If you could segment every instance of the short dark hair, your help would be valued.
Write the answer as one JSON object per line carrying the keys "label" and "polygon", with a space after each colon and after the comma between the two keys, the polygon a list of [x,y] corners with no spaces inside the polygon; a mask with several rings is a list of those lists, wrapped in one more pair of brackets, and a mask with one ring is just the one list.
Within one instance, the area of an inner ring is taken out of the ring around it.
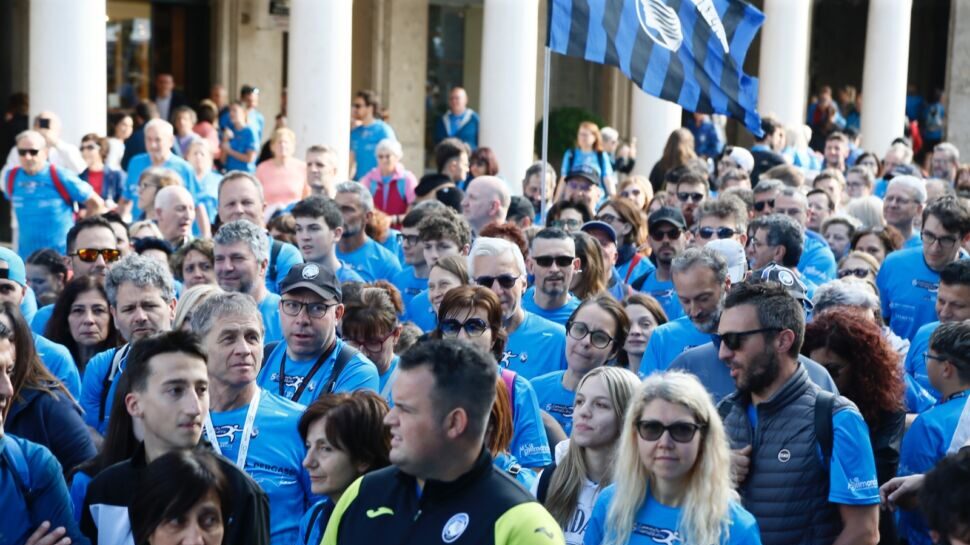
{"label": "short dark hair", "polygon": [[135,240],[133,247],[136,253],[140,254],[148,250],[158,250],[163,252],[170,257],[173,253],[173,249],[171,244],[166,240],[154,237],[143,237]]}
{"label": "short dark hair", "polygon": [[763,281],[759,279],[733,285],[727,295],[724,306],[725,310],[742,305],[751,305],[755,308],[758,320],[761,328],[776,328],[780,330],[788,329],[794,332],[795,339],[787,355],[797,358],[804,340],[805,326],[805,318],[803,306],[779,283],[771,281]]}
{"label": "short dark hair", "polygon": [[970,260],[957,260],[946,265],[940,272],[940,283],[950,285],[961,285],[970,286]]}
{"label": "short dark hair", "polygon": [[751,222],[749,230],[753,233],[762,228],[768,232],[765,243],[771,246],[785,246],[785,256],[780,264],[789,268],[796,268],[803,252],[804,236],[801,226],[792,218],[786,215],[777,213],[757,218]]}
{"label": "short dark hair", "polygon": [[343,226],[343,217],[339,207],[334,200],[323,196],[309,196],[295,204],[290,212],[293,218],[323,218],[329,229],[332,230]]}
{"label": "short dark hair", "polygon": [[101,216],[92,216],[79,220],[68,232],[66,238],[66,246],[69,254],[75,250],[74,246],[77,238],[81,232],[85,230],[99,227],[108,229],[114,237],[114,232],[109,221]]}
{"label": "short dark hair", "polygon": [[[948,543],[954,538],[965,542],[970,540],[970,487],[966,486],[970,479],[970,450],[964,449],[946,457],[925,475],[923,485],[919,493],[919,505],[929,528],[941,534],[940,543]],[[961,487],[958,483],[965,483]]]}
{"label": "short dark hair", "polygon": [[554,204],[547,210],[547,222],[558,220],[562,212],[563,211],[569,209],[576,210],[581,216],[583,223],[589,222],[592,218],[592,212],[585,203],[569,201],[564,200]]}
{"label": "short dark hair", "polygon": [[782,124],[776,119],[767,116],[762,118],[761,123],[761,128],[765,135],[758,141],[765,141],[778,130],[784,128]]}
{"label": "short dark hair", "polygon": [[348,455],[354,465],[362,463],[367,466],[367,472],[389,466],[390,435],[388,428],[384,425],[383,420],[389,410],[387,402],[374,392],[366,390],[358,390],[350,393],[325,394],[310,404],[300,418],[298,428],[301,438],[306,441],[309,427],[320,419],[326,417],[325,432],[328,442]]}
{"label": "short dark hair", "polygon": [[815,195],[820,194],[824,196],[827,200],[827,208],[829,212],[833,212],[835,209],[835,205],[832,194],[827,190],[819,188],[815,188],[807,192],[806,198]]}
{"label": "short dark hair", "polygon": [[436,145],[433,151],[437,170],[438,173],[442,173],[448,162],[464,153],[470,155],[471,151],[467,144],[456,138],[446,138]]}
{"label": "short dark hair", "polygon": [[546,240],[572,240],[571,236],[563,230],[556,227],[547,227],[538,231],[533,238],[532,242],[534,245],[535,240],[541,239]]}
{"label": "short dark hair", "polygon": [[446,208],[433,215],[425,216],[418,225],[419,237],[421,241],[446,239],[455,242],[460,248],[471,243],[471,228],[466,219],[456,211]]}
{"label": "short dark hair", "polygon": [[957,232],[961,237],[970,232],[970,209],[963,203],[961,199],[953,195],[946,195],[935,200],[928,204],[925,208],[922,215],[922,221],[924,226],[929,216],[934,216],[948,232]]}
{"label": "short dark hair", "polygon": [[847,135],[843,131],[835,130],[828,134],[825,140],[826,142],[834,140],[838,140],[847,144],[849,140]]}
{"label": "short dark hair", "polygon": [[420,222],[432,212],[442,210],[445,205],[436,200],[428,200],[413,206],[409,212],[405,216],[402,221],[402,226],[408,228],[416,228]]}
{"label": "short dark hair", "polygon": [[424,367],[433,375],[435,382],[431,396],[436,413],[442,417],[450,411],[460,407],[469,415],[469,431],[475,436],[483,435],[495,396],[495,384],[498,374],[498,367],[494,358],[482,349],[463,340],[442,340],[432,339],[415,345],[401,356],[398,367],[402,371],[409,371]]}
{"label": "short dark hair", "polygon": [[101,217],[108,221],[111,224],[115,224],[119,225],[123,227],[127,236],[129,225],[117,212],[112,210],[101,214]]}
{"label": "short dark hair", "polygon": [[970,333],[970,322],[959,321],[953,322],[940,323],[930,337],[929,348],[938,353],[944,359],[956,367],[958,377],[961,383],[970,383]]}
{"label": "short dark hair", "polygon": [[148,379],[151,374],[150,360],[158,355],[172,353],[181,353],[198,358],[205,362],[207,361],[206,353],[202,347],[200,339],[194,333],[180,330],[175,330],[157,334],[137,341],[132,344],[127,359],[127,364],[125,372],[130,377],[132,391],[144,391],[147,386]]}

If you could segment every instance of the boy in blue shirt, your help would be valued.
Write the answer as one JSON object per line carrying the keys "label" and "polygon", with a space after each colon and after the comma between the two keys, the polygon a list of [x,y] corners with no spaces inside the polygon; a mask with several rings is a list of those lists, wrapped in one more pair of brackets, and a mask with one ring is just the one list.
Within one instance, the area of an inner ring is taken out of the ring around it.
{"label": "boy in blue shirt", "polygon": [[343,217],[339,208],[332,199],[324,196],[310,196],[294,205],[290,213],[294,218],[296,226],[296,241],[305,263],[315,263],[334,272],[339,282],[364,282],[359,275],[340,261],[336,256],[336,246],[343,233]]}
{"label": "boy in blue shirt", "polygon": [[248,122],[245,105],[239,101],[231,103],[229,109],[230,125],[223,129],[221,148],[225,165],[227,170],[239,170],[251,173],[255,172],[255,161],[258,154],[259,142],[255,129]]}
{"label": "boy in blue shirt", "polygon": [[[438,259],[452,255],[467,255],[471,238],[471,228],[466,219],[453,210],[445,207],[422,219],[417,225],[418,239],[424,261],[429,270],[437,263]],[[408,320],[413,322],[423,331],[429,331],[436,326],[437,319],[427,288],[415,296],[406,306],[405,313]]]}
{"label": "boy in blue shirt", "polygon": [[436,214],[444,209],[444,205],[435,200],[423,202],[413,206],[403,219],[401,230],[401,242],[405,268],[392,279],[392,283],[397,287],[401,295],[403,303],[407,305],[413,298],[427,288],[430,265],[425,258],[423,246],[420,240],[419,225],[424,218],[429,216],[432,212]]}

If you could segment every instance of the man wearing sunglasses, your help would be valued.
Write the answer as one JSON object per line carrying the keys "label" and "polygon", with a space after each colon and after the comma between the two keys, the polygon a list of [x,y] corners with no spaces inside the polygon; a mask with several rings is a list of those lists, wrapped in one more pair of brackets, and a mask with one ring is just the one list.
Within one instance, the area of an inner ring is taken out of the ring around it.
{"label": "man wearing sunglasses", "polygon": [[279,309],[284,341],[266,344],[266,356],[259,374],[258,383],[262,388],[304,405],[309,405],[322,394],[334,392],[349,392],[366,387],[376,392],[380,386],[376,367],[364,354],[345,344],[336,334],[336,326],[344,314],[340,282],[329,268],[313,263],[295,265],[282,283]]}
{"label": "man wearing sunglasses", "polygon": [[809,203],[805,194],[795,188],[786,187],[779,191],[775,198],[774,212],[788,216],[796,221],[803,236],[802,252],[796,265],[802,277],[814,285],[820,285],[837,278],[837,266],[834,255],[823,237],[818,233],[807,228]]}
{"label": "man wearing sunglasses", "polygon": [[645,275],[635,279],[630,283],[633,289],[649,294],[661,304],[669,320],[675,320],[684,314],[674,288],[671,270],[672,261],[683,253],[687,247],[686,223],[683,215],[679,209],[671,207],[663,207],[650,214],[648,218],[649,244],[651,251],[651,260],[657,268]]}
{"label": "man wearing sunglasses", "polygon": [[678,201],[681,212],[688,227],[692,226],[696,221],[695,213],[703,201],[707,199],[709,195],[709,187],[707,179],[699,173],[689,171],[680,177],[674,187],[674,194]]}
{"label": "man wearing sunglasses", "polygon": [[747,209],[740,199],[730,196],[721,195],[716,199],[704,201],[696,213],[698,220],[693,230],[694,245],[703,246],[712,241],[728,239],[737,241],[744,248],[747,242]]}
{"label": "man wearing sunglasses", "polygon": [[780,284],[773,282],[741,283],[729,291],[717,331],[720,338],[719,358],[729,365],[738,391],[725,398],[719,406],[733,451],[734,477],[745,507],[754,515],[760,528],[762,542],[769,545],[852,543],[874,545],[878,542],[879,498],[875,464],[868,428],[855,406],[844,397],[821,393],[797,358],[803,341],[805,322],[803,306]]}
{"label": "man wearing sunglasses", "polygon": [[753,190],[754,198],[754,217],[760,217],[774,213],[775,202],[775,198],[779,191],[785,186],[781,181],[774,179],[763,179],[756,184]]}
{"label": "man wearing sunglasses", "polygon": [[531,254],[528,263],[529,272],[535,276],[534,286],[526,291],[522,306],[524,310],[556,323],[564,326],[575,308],[580,305],[580,300],[570,293],[569,289],[574,275],[580,268],[580,260],[576,256],[574,240],[561,229],[547,228],[538,232],[532,243]]}

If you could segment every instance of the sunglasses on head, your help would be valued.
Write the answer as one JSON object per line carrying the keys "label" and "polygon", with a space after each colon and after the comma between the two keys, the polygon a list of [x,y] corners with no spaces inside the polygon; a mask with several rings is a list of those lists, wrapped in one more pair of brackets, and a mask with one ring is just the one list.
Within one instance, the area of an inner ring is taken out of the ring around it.
{"label": "sunglasses on head", "polygon": [[775,204],[775,200],[773,199],[762,201],[758,201],[754,203],[754,209],[760,212],[764,210],[766,206],[770,208],[774,208]]}
{"label": "sunglasses on head", "polygon": [[537,265],[544,268],[551,267],[554,262],[559,268],[565,268],[571,266],[576,257],[562,255],[560,256],[538,256],[534,258]]}
{"label": "sunglasses on head", "polygon": [[457,337],[463,328],[468,336],[475,337],[481,336],[488,328],[487,322],[480,318],[472,318],[463,322],[453,319],[447,319],[442,321],[438,324],[438,328],[443,337],[452,338]]}
{"label": "sunglasses on head", "polygon": [[669,433],[671,438],[676,442],[681,443],[688,443],[693,439],[697,431],[706,427],[694,423],[682,422],[677,422],[669,425],[665,425],[659,421],[651,420],[640,420],[636,424],[638,434],[644,441],[656,441],[660,439],[665,432]]}
{"label": "sunglasses on head", "polygon": [[863,268],[857,268],[853,269],[845,269],[838,271],[838,278],[844,278],[849,276],[853,276],[864,279],[868,277],[870,273],[869,269]]}
{"label": "sunglasses on head", "polygon": [[682,202],[687,202],[689,199],[695,203],[699,203],[704,199],[705,195],[702,193],[696,192],[692,193],[684,192],[677,193],[677,198]]}
{"label": "sunglasses on head", "polygon": [[752,330],[737,332],[729,332],[717,335],[721,343],[729,349],[734,351],[739,349],[746,338],[752,335],[767,332],[778,332],[782,330],[779,328],[761,328]]}
{"label": "sunglasses on head", "polygon": [[728,227],[721,227],[717,228],[711,227],[702,227],[697,230],[699,236],[704,239],[709,239],[716,234],[718,239],[725,239],[733,237],[738,231]]}
{"label": "sunglasses on head", "polygon": [[650,230],[650,237],[658,242],[663,241],[665,237],[671,240],[675,240],[679,238],[682,232],[680,229],[674,228],[675,229],[659,230]]}
{"label": "sunglasses on head", "polygon": [[496,276],[484,276],[475,278],[475,281],[479,286],[491,288],[497,280],[501,288],[509,289],[515,286],[516,282],[521,276],[515,276],[508,274],[503,274]]}
{"label": "sunglasses on head", "polygon": [[81,261],[90,263],[97,261],[99,254],[103,257],[105,262],[111,263],[119,259],[121,254],[120,250],[114,249],[80,248],[70,256],[77,256]]}

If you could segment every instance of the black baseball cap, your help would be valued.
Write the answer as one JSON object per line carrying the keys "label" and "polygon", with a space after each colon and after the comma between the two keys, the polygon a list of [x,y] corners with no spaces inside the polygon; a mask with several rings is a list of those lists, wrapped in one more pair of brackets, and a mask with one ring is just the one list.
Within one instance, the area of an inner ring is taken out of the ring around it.
{"label": "black baseball cap", "polygon": [[811,309],[813,304],[808,295],[808,289],[805,285],[792,270],[772,262],[762,268],[753,271],[748,281],[759,282],[775,282],[783,286],[793,298],[801,302],[807,309]]}
{"label": "black baseball cap", "polygon": [[511,196],[510,205],[507,214],[507,218],[534,218],[536,214],[535,209],[529,199],[520,195]]}
{"label": "black baseball cap", "polygon": [[315,263],[300,263],[293,266],[280,284],[280,293],[284,294],[297,289],[309,289],[325,299],[332,299],[342,303],[342,294],[340,283],[335,274],[329,267],[319,265]]}
{"label": "black baseball cap", "polygon": [[567,174],[566,178],[567,182],[571,179],[576,178],[582,179],[589,182],[595,186],[599,186],[601,182],[601,178],[599,173],[596,169],[589,165],[581,165],[574,168]]}
{"label": "black baseball cap", "polygon": [[666,222],[671,224],[680,229],[686,229],[686,221],[680,209],[673,207],[662,207],[649,215],[648,220],[648,229],[661,222]]}

